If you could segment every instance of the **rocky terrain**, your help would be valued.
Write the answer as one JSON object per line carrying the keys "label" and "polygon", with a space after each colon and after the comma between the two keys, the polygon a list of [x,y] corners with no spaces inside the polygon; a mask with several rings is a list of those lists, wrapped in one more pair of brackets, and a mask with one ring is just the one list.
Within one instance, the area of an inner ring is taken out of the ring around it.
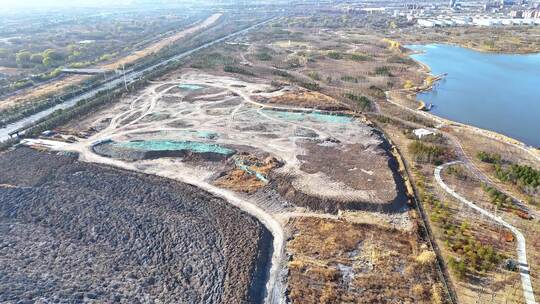
{"label": "rocky terrain", "polygon": [[0,155],[0,202],[0,303],[76,303],[89,301],[103,303],[241,303],[262,301],[267,266],[270,256],[272,236],[259,222],[225,202],[193,187],[167,179],[79,162],[70,157],[38,152],[27,148],[21,148]]}

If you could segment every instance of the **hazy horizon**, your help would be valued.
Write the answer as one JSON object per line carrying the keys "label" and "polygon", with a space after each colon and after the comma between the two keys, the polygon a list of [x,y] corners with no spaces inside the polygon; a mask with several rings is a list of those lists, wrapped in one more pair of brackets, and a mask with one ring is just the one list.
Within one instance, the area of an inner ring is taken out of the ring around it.
{"label": "hazy horizon", "polygon": [[[70,0],[25,0],[14,1],[10,0],[0,0],[1,8],[5,9],[18,8],[47,8],[70,7],[99,7],[122,6],[126,6],[146,4],[148,5],[155,4],[180,4],[193,3],[202,4],[223,3],[236,2],[233,0],[217,0],[212,1],[196,0],[118,0],[114,1],[100,0],[80,0],[76,1]],[[238,2],[263,2],[261,1],[235,1]]]}

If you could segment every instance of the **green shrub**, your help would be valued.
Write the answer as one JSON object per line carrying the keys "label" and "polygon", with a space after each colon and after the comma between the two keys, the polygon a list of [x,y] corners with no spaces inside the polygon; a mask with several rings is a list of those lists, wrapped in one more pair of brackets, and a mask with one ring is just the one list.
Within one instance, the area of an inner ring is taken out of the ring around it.
{"label": "green shrub", "polygon": [[421,162],[431,163],[437,165],[442,164],[449,153],[447,148],[440,146],[430,144],[426,144],[418,140],[413,141],[415,142],[410,143],[408,147],[409,151],[414,157],[416,161]]}
{"label": "green shrub", "polygon": [[363,61],[367,61],[371,59],[369,56],[360,54],[352,54],[351,56],[351,60],[359,62]]}
{"label": "green shrub", "polygon": [[381,66],[383,67],[377,67],[374,72],[375,75],[380,76],[392,76],[391,71],[390,73],[390,68],[386,66]]}
{"label": "green shrub", "polygon": [[362,111],[370,108],[371,106],[371,100],[365,96],[363,96],[348,92],[349,93],[345,93],[343,96],[353,101],[355,101]]}
{"label": "green shrub", "polygon": [[320,89],[320,87],[318,83],[310,82],[298,81],[300,82],[297,82],[298,85],[303,87],[309,90],[315,91],[319,91]]}
{"label": "green shrub", "polygon": [[331,58],[332,59],[339,60],[343,58],[343,55],[340,53],[335,51],[331,51],[327,53],[327,57]]}
{"label": "green shrub", "polygon": [[224,71],[230,73],[234,73],[241,74],[245,75],[254,76],[254,73],[245,69],[241,67],[235,66],[228,65],[224,66]]}
{"label": "green shrub", "polygon": [[467,175],[465,171],[462,167],[454,166],[452,166],[448,167],[447,173],[456,177],[461,180],[465,180],[467,179]]}
{"label": "green shrub", "polygon": [[513,209],[514,207],[512,204],[512,199],[505,194],[494,188],[490,186],[483,184],[482,186],[483,190],[487,193],[490,199],[490,202],[496,205],[497,207],[502,208],[506,208]]}
{"label": "green shrub", "polygon": [[308,76],[314,80],[320,81],[319,80],[321,79],[319,73],[318,73],[314,71],[310,71],[308,74]]}
{"label": "green shrub", "polygon": [[272,56],[269,53],[265,52],[259,52],[261,53],[257,53],[256,56],[257,59],[263,61],[268,61],[272,60]]}
{"label": "green shrub", "polygon": [[498,154],[493,154],[482,151],[481,151],[479,152],[478,152],[477,156],[482,162],[491,163],[500,163],[501,161],[501,156]]}
{"label": "green shrub", "polygon": [[372,91],[373,95],[374,96],[378,98],[386,98],[386,95],[384,90],[379,87],[375,86],[376,85],[371,85],[369,88],[370,91]]}
{"label": "green shrub", "polygon": [[290,78],[293,76],[290,74],[286,71],[281,70],[277,69],[273,69],[275,70],[272,70],[272,74],[286,78]]}
{"label": "green shrub", "polygon": [[345,75],[347,76],[342,76],[341,79],[342,81],[354,83],[359,83],[358,78],[351,76]]}
{"label": "green shrub", "polygon": [[391,57],[387,59],[387,62],[390,63],[394,63],[410,65],[414,65],[416,63],[411,58],[394,55],[394,56]]}

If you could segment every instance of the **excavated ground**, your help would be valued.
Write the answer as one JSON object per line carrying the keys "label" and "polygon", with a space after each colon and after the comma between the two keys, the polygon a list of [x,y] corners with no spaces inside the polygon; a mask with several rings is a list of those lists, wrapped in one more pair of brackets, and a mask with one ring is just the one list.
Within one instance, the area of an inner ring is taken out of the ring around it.
{"label": "excavated ground", "polygon": [[[89,139],[75,145],[86,146],[98,140],[107,140],[105,144],[92,145],[93,152],[117,159],[132,161],[154,160],[149,166],[162,166],[172,162],[171,157],[182,158],[182,162],[174,162],[175,166],[185,167],[204,172],[199,178],[237,191],[251,193],[260,188],[273,189],[299,207],[336,213],[338,209],[371,210],[401,212],[406,200],[393,158],[388,152],[388,144],[378,132],[347,112],[321,112],[312,108],[324,105],[336,109],[346,109],[341,103],[317,92],[307,92],[291,87],[276,88],[262,83],[252,83],[229,77],[203,74],[199,72],[189,71],[178,75],[178,79],[170,77],[165,81],[157,82],[114,106],[73,127],[79,129],[92,128],[99,131]],[[143,151],[125,147],[137,142],[154,142],[158,141],[196,143],[200,145],[213,146],[217,149],[231,149],[234,153],[210,154],[216,149],[195,153],[185,150],[172,150],[166,147],[157,151]],[[252,168],[241,168],[230,159],[232,155],[244,154],[263,160],[268,157],[274,158],[283,165],[271,167],[265,174],[265,181],[253,177]]]}
{"label": "excavated ground", "polygon": [[[345,218],[354,223],[376,222],[380,226],[398,228],[398,232],[381,230],[380,234],[391,244],[385,247],[383,241],[375,245],[393,251],[390,262],[398,272],[404,271],[397,260],[410,257],[422,242],[415,238],[414,221],[409,216],[406,196],[396,162],[389,152],[389,144],[378,131],[350,112],[337,101],[329,97],[290,86],[275,87],[263,79],[251,82],[221,75],[211,75],[185,68],[152,83],[147,87],[124,98],[114,105],[64,127],[64,131],[56,139],[46,138],[25,141],[26,145],[60,151],[77,152],[81,161],[100,163],[135,171],[174,179],[194,185],[226,199],[230,203],[255,216],[271,231],[274,237],[272,262],[266,287],[268,299],[284,303],[284,297],[298,288],[308,288],[309,297],[292,297],[294,303],[317,303],[322,281],[309,282],[311,271],[289,272],[286,265],[289,254],[311,255],[302,248],[292,249],[285,246],[290,230],[295,228],[285,224],[294,218],[308,218],[321,219],[312,227],[297,228],[317,231],[329,221]],[[341,251],[325,257],[327,263],[333,263],[335,279],[360,276],[341,261]],[[370,280],[388,275],[392,271],[379,273],[376,269],[368,269],[366,278],[359,287],[379,288],[369,284]],[[398,282],[387,282],[397,297],[409,300]],[[422,275],[410,274],[411,282],[416,279],[426,284],[426,298],[435,280],[424,280]],[[62,140],[68,133],[77,134],[81,132],[91,134],[72,143]],[[339,247],[348,240],[335,237],[327,246]],[[366,236],[357,231],[351,234],[351,242],[361,241]],[[342,227],[336,224],[334,232],[340,233]],[[353,226],[354,230],[362,230],[362,226]],[[336,261],[344,265],[335,268]]]}
{"label": "excavated ground", "polygon": [[0,155],[0,257],[0,303],[64,302],[75,303],[90,301],[105,303],[151,303],[230,303],[261,302],[271,250],[272,235],[258,221],[222,200],[196,188],[167,179],[79,162],[70,157],[38,152],[24,147]]}

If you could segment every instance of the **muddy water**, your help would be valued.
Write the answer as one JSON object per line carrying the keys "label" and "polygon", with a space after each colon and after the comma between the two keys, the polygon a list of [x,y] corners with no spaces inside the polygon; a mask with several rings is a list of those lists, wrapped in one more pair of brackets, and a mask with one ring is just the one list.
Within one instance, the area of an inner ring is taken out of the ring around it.
{"label": "muddy water", "polygon": [[436,44],[430,45],[411,45],[407,48],[422,52],[411,57],[429,66],[435,76],[448,72],[447,77],[436,85],[433,91],[417,95],[419,99],[434,105],[432,112],[439,116],[490,130],[512,137],[531,145],[540,147],[540,54],[524,55],[493,54],[483,53],[455,46]]}

